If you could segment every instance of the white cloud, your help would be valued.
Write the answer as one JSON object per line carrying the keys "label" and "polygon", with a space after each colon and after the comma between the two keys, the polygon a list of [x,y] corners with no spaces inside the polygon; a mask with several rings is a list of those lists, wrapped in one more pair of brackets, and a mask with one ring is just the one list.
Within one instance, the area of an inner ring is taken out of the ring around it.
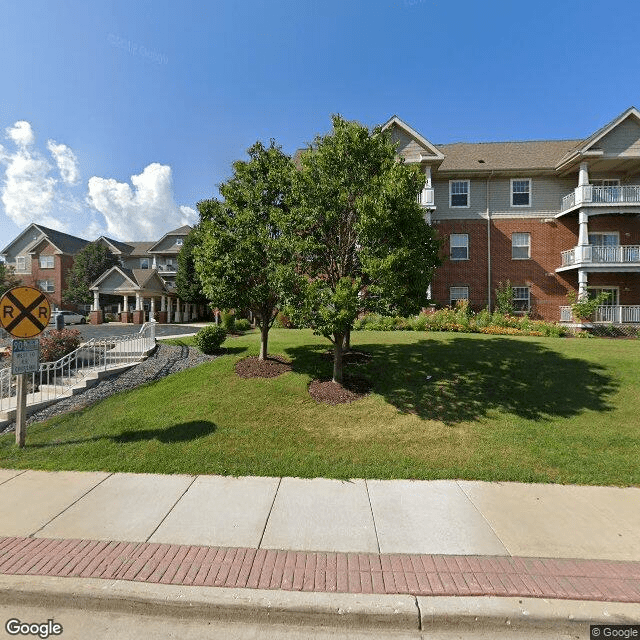
{"label": "white cloud", "polygon": [[[52,174],[56,169],[49,160],[34,147],[35,135],[29,122],[19,121],[12,126],[5,129],[6,137],[16,146],[13,152],[0,145],[0,164],[5,166],[4,180],[0,185],[0,197],[6,214],[19,226],[25,226],[31,222],[36,222],[62,230],[68,230],[75,217],[82,213],[78,209],[77,199],[73,194],[59,189],[60,180]],[[77,179],[77,164],[74,153],[65,145],[58,145],[51,141],[54,147],[49,147],[55,159],[64,182]]]}
{"label": "white cloud", "polygon": [[77,159],[72,150],[66,144],[59,144],[52,140],[47,140],[47,147],[51,153],[55,160],[62,178],[65,183],[73,185],[78,183],[80,178],[79,173]]}
{"label": "white cloud", "polygon": [[6,129],[7,136],[19,146],[24,147],[31,145],[36,140],[30,123],[23,121],[18,121],[13,126]]}
{"label": "white cloud", "polygon": [[142,173],[131,177],[132,189],[129,184],[94,176],[88,180],[88,202],[105,217],[108,235],[121,240],[153,240],[159,238],[170,229],[197,221],[197,213],[189,207],[177,205],[173,196],[170,166],[154,163],[147,166]]}

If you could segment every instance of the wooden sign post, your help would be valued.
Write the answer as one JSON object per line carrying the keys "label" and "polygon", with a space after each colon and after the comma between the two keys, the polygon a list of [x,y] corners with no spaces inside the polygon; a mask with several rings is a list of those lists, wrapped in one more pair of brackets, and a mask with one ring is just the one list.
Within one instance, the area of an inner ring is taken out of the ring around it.
{"label": "wooden sign post", "polygon": [[44,293],[37,288],[25,286],[19,286],[7,291],[0,299],[0,325],[16,339],[12,344],[12,374],[17,376],[16,395],[16,445],[21,448],[25,446],[26,430],[26,406],[27,394],[26,373],[39,371],[39,340],[30,339],[40,334],[47,327],[51,314],[50,304]]}

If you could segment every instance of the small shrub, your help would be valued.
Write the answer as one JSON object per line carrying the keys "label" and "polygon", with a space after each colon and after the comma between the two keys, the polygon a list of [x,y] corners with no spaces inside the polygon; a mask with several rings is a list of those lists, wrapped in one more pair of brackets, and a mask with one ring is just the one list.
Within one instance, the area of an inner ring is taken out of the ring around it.
{"label": "small shrub", "polygon": [[474,318],[476,329],[480,330],[485,327],[490,326],[492,319],[491,313],[485,308],[478,313]]}
{"label": "small shrub", "polygon": [[428,327],[428,317],[424,314],[420,314],[410,320],[411,328],[416,331],[425,331]]}
{"label": "small shrub", "polygon": [[54,362],[75,350],[80,346],[81,340],[81,333],[76,329],[63,329],[61,330],[49,330],[40,341],[40,358],[41,362]]}
{"label": "small shrub", "polygon": [[235,322],[235,329],[238,331],[246,331],[250,329],[251,328],[251,324],[249,320],[244,318],[241,318]]}
{"label": "small shrub", "polygon": [[210,355],[219,350],[226,337],[227,333],[226,329],[222,326],[213,325],[209,325],[204,327],[195,335],[194,340],[198,348],[205,354]]}
{"label": "small shrub", "polygon": [[234,312],[222,312],[222,326],[226,331],[228,333],[233,333],[235,330],[235,325],[236,321]]}
{"label": "small shrub", "polygon": [[496,310],[500,313],[508,316],[513,315],[514,311],[513,303],[514,291],[509,279],[505,283],[499,282],[498,288],[495,290],[496,300]]}

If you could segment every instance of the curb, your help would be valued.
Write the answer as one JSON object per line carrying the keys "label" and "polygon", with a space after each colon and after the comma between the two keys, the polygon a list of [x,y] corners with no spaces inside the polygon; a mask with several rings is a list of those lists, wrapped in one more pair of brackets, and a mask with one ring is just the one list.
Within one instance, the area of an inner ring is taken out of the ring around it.
{"label": "curb", "polygon": [[221,621],[279,623],[348,628],[427,631],[462,628],[513,629],[551,628],[556,631],[583,631],[589,624],[640,623],[640,604],[488,596],[484,597],[385,595],[303,592],[166,585],[112,580],[13,575],[0,575],[0,605],[24,606],[101,611],[157,616]]}

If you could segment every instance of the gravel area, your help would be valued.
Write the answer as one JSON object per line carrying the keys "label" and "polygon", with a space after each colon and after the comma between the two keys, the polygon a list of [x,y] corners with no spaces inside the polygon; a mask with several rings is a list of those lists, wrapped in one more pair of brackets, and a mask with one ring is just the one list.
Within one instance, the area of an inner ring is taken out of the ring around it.
{"label": "gravel area", "polygon": [[[81,409],[118,393],[132,389],[144,384],[164,377],[170,374],[203,364],[216,358],[216,356],[208,356],[194,348],[158,343],[155,351],[146,360],[122,373],[111,376],[100,381],[94,386],[74,396],[68,397],[33,414],[27,418],[27,424],[43,421],[54,416]],[[12,423],[4,429],[3,433],[13,431],[16,423]]]}

